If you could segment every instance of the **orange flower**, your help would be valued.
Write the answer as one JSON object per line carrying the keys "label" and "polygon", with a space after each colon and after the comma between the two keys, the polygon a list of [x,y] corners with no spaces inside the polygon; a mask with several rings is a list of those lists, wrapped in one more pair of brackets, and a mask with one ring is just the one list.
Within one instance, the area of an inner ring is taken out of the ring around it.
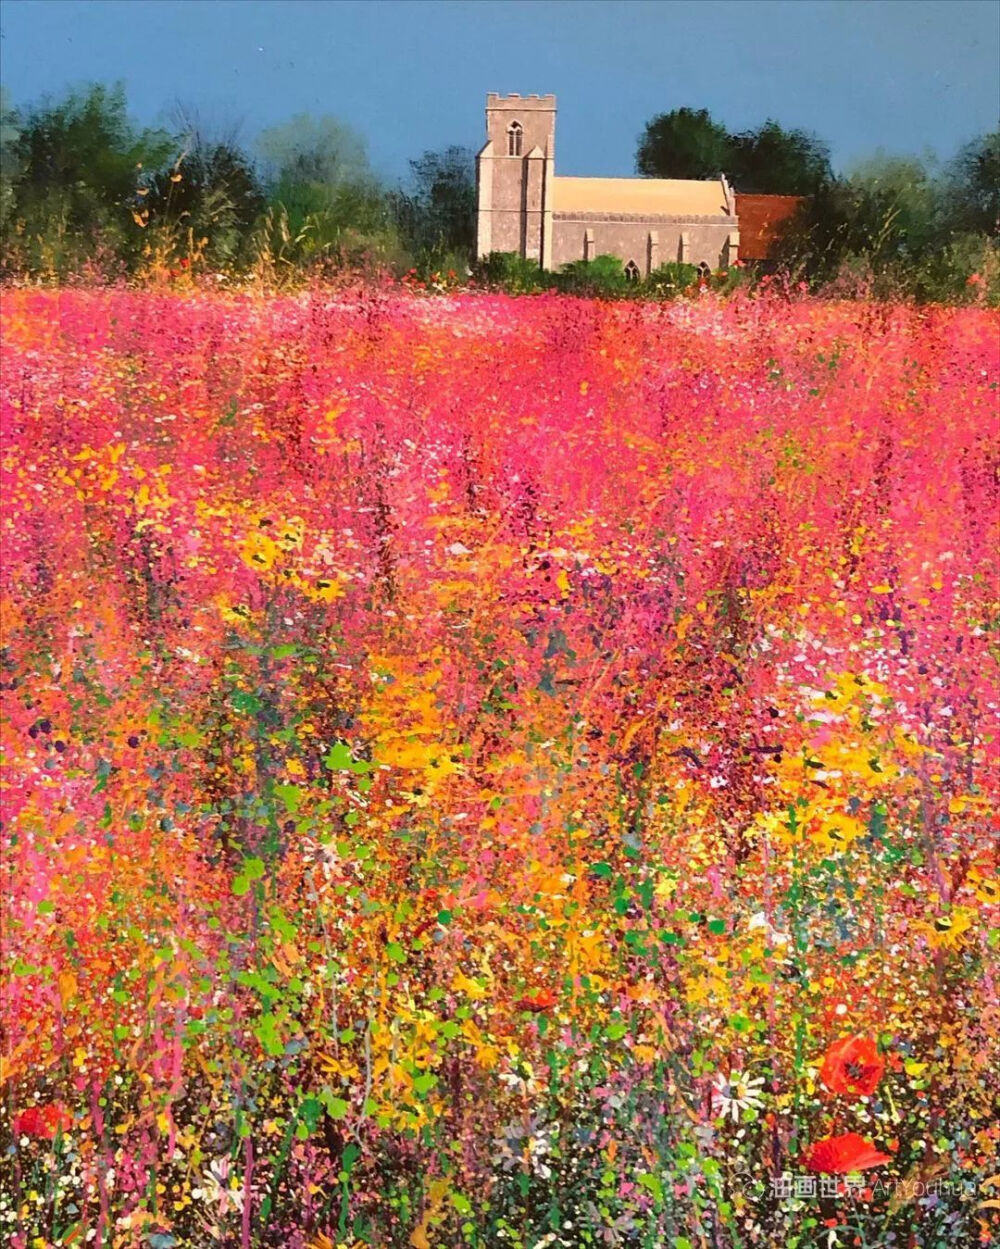
{"label": "orange flower", "polygon": [[515,1004],[518,1009],[534,1012],[541,1012],[547,1010],[556,1005],[558,999],[550,990],[541,990],[531,995],[520,998]]}
{"label": "orange flower", "polygon": [[12,1124],[15,1135],[25,1135],[43,1140],[52,1140],[61,1133],[66,1131],[72,1126],[73,1120],[69,1111],[63,1104],[55,1102],[46,1105],[30,1107],[14,1117]]}
{"label": "orange flower", "polygon": [[803,1160],[809,1170],[821,1173],[851,1173],[875,1167],[892,1161],[891,1155],[880,1152],[873,1144],[854,1132],[834,1137],[828,1137],[815,1142],[804,1151]]}
{"label": "orange flower", "polygon": [[820,1071],[820,1076],[825,1086],[832,1092],[854,1097],[870,1096],[875,1090],[884,1072],[885,1060],[878,1052],[875,1042],[868,1037],[854,1036],[833,1043],[826,1052]]}

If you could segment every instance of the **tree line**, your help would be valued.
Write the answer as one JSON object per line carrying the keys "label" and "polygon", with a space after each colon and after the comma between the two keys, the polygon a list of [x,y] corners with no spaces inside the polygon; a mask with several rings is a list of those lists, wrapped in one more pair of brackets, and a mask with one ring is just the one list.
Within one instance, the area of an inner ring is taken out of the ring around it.
{"label": "tree line", "polygon": [[[305,272],[379,270],[428,281],[462,280],[475,265],[475,152],[457,144],[415,157],[405,181],[391,187],[375,175],[362,136],[334,117],[298,116],[263,133],[251,147],[241,142],[237,129],[208,125],[191,109],[176,107],[169,128],[141,128],[131,119],[123,88],[92,85],[23,109],[0,100],[0,275],[9,280],[175,277],[187,273],[297,278]],[[814,289],[938,300],[999,297],[1000,131],[978,137],[940,166],[921,159],[878,155],[843,177],[833,173],[828,146],[817,136],[769,120],[754,129],[732,134],[705,110],[680,108],[650,119],[637,141],[636,172],[646,177],[705,178],[724,172],[738,192],[801,195],[804,203],[779,244],[778,259],[783,274]],[[521,265],[497,259],[477,269],[481,280],[524,290],[537,286]],[[581,290],[588,279],[574,271],[569,286]],[[608,293],[624,289],[607,272]]]}
{"label": "tree line", "polygon": [[945,164],[879,153],[840,178],[832,171],[829,146],[815,135],[768,120],[756,129],[733,134],[703,110],[683,108],[652,118],[639,138],[636,165],[640,175],[664,178],[708,178],[724,172],[738,192],[802,196],[803,204],[780,241],[775,258],[785,274],[816,287],[840,289],[846,294],[863,293],[946,301],[987,295],[1000,300],[1000,130],[970,140]]}
{"label": "tree line", "polygon": [[402,185],[386,186],[372,171],[363,137],[336,118],[301,115],[262,133],[251,148],[241,142],[236,128],[212,127],[189,108],[176,107],[171,130],[138,127],[130,118],[123,88],[93,85],[24,110],[0,105],[0,272],[5,277],[65,279],[82,276],[177,275],[186,271],[238,274],[260,271],[276,278],[314,268],[465,271],[474,249],[475,197],[474,152],[459,145],[424,154],[410,162],[410,176]]}

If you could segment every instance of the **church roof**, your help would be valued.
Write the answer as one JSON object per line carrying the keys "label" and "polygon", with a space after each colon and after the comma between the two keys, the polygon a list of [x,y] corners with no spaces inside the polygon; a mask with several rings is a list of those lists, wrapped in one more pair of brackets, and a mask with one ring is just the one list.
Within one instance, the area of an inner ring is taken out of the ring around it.
{"label": "church roof", "polygon": [[704,181],[667,179],[558,177],[553,178],[552,193],[552,210],[557,213],[594,213],[616,215],[724,216],[728,214],[725,189],[721,179]]}
{"label": "church roof", "polygon": [[764,260],[770,258],[775,251],[783,228],[794,218],[805,201],[803,197],[759,194],[736,193],[736,206],[740,230],[740,257],[746,260]]}

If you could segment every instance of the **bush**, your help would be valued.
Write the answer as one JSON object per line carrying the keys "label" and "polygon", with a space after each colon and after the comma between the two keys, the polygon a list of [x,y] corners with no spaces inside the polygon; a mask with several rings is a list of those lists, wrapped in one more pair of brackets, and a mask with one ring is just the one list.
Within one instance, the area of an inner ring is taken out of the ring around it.
{"label": "bush", "polygon": [[633,291],[638,293],[641,284],[629,282],[625,275],[622,261],[614,255],[600,255],[591,260],[575,261],[563,266],[557,277],[557,285],[562,291],[598,298],[625,295]]}
{"label": "bush", "polygon": [[912,286],[917,299],[922,302],[955,303],[984,302],[991,306],[1000,305],[1000,241],[991,239],[982,234],[969,233],[957,235],[945,246],[928,255],[912,275]]}
{"label": "bush", "polygon": [[667,298],[675,296],[696,285],[698,280],[698,269],[695,265],[679,262],[670,262],[660,266],[650,274],[645,283],[646,291],[658,298]]}
{"label": "bush", "polygon": [[476,282],[485,286],[499,288],[511,294],[529,293],[540,290],[549,284],[547,277],[537,262],[511,252],[491,252],[486,258],[477,262],[473,270],[473,276]]}

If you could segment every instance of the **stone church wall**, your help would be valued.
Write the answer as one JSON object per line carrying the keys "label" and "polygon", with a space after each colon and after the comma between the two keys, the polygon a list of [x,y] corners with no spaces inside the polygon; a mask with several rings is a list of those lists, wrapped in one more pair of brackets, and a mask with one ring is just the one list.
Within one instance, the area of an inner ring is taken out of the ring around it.
{"label": "stone church wall", "polygon": [[553,225],[552,267],[556,269],[567,263],[606,254],[618,256],[624,263],[633,260],[643,277],[665,263],[680,261],[696,265],[704,263],[714,270],[729,264],[736,254],[736,227],[731,219],[704,220],[662,217],[643,219],[606,217],[593,214],[575,218],[555,213]]}

